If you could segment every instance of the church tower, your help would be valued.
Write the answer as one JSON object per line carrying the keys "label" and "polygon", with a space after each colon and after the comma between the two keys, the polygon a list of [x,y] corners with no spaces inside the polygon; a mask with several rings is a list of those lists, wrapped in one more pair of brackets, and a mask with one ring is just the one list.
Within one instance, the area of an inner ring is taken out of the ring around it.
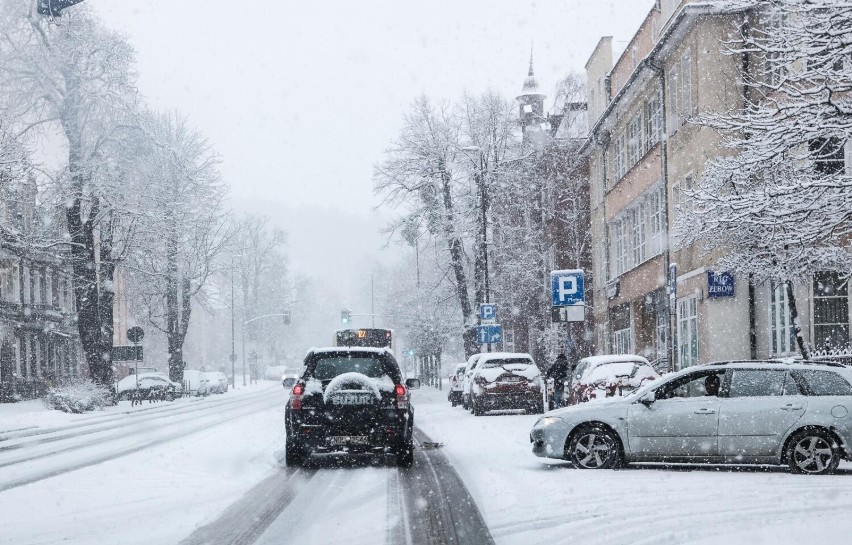
{"label": "church tower", "polygon": [[534,75],[533,60],[533,55],[531,50],[530,61],[528,75],[524,82],[521,94],[515,97],[519,104],[519,119],[523,132],[523,139],[525,144],[529,143],[531,138],[545,130],[542,125],[546,122],[543,109],[545,95],[540,92],[538,83]]}

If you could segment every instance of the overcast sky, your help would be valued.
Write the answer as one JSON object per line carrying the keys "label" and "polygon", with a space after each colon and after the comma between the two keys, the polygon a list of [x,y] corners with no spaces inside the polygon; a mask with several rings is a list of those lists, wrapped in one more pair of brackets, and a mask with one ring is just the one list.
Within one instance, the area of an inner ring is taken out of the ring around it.
{"label": "overcast sky", "polygon": [[325,278],[361,253],[378,254],[383,239],[376,232],[384,220],[373,210],[377,200],[372,191],[371,170],[400,128],[402,115],[417,94],[454,99],[466,91],[476,93],[492,88],[512,97],[520,91],[534,41],[536,76],[549,95],[556,81],[570,71],[580,72],[601,35],[612,35],[622,48],[653,4],[652,0],[431,0],[416,2],[402,0],[250,2],[239,0],[89,0],[108,25],[125,33],[138,52],[139,87],[153,107],[178,109],[207,134],[223,158],[223,172],[231,185],[234,208],[265,213],[290,232],[290,252],[298,269]]}

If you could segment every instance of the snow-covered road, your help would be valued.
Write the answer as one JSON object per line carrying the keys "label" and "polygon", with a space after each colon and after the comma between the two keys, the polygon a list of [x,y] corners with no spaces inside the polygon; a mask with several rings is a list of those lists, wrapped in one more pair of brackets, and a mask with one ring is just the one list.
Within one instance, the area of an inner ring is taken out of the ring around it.
{"label": "snow-covered road", "polygon": [[[779,468],[768,470],[699,467],[675,469],[633,468],[617,471],[579,471],[557,461],[544,461],[531,455],[528,434],[536,416],[507,414],[476,417],[447,403],[446,393],[425,388],[414,393],[419,447],[412,470],[401,470],[388,462],[361,458],[334,465],[322,459],[306,468],[293,469],[282,466],[284,389],[275,383],[204,399],[90,415],[49,415],[51,431],[28,426],[16,433],[0,420],[0,480],[8,486],[0,495],[0,511],[5,517],[0,544],[73,543],[77,544],[228,543],[378,544],[488,543],[488,531],[496,543],[509,545],[535,543],[646,544],[833,543],[852,532],[852,467],[844,463],[838,475],[822,477],[792,475]],[[24,484],[17,482],[34,474],[41,480]]]}

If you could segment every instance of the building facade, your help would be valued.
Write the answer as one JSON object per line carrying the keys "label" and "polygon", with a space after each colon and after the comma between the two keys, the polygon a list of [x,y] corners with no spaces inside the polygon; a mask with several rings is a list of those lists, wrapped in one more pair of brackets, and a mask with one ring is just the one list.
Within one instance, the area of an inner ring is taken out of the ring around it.
{"label": "building facade", "polygon": [[32,180],[11,179],[0,172],[0,279],[0,400],[26,399],[42,395],[48,387],[65,379],[78,376],[86,370],[80,368],[80,344],[76,326],[72,275],[64,262],[61,250],[40,250],[27,243],[35,228],[36,186]]}
{"label": "building facade", "polygon": [[[723,43],[735,38],[749,13],[725,4],[684,0],[657,1],[619,58],[613,62],[612,38],[602,38],[586,64],[590,133],[581,150],[589,159],[592,226],[596,337],[597,353],[637,353],[657,362],[660,368],[681,368],[707,361],[788,356],[797,353],[784,286],[752,283],[749,278],[715,268],[721,255],[712,255],[695,246],[681,247],[671,231],[679,212],[690,205],[686,193],[700,177],[707,160],[725,153],[718,133],[693,121],[700,111],[725,111],[743,106],[743,57],[725,52]],[[816,350],[849,346],[849,288],[839,273],[817,274],[809,283],[794,286],[805,337]]]}

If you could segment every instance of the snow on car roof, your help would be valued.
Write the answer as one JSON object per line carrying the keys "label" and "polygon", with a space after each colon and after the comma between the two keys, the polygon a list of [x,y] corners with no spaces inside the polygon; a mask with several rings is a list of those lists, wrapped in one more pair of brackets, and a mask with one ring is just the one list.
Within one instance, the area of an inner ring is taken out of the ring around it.
{"label": "snow on car roof", "polygon": [[519,353],[497,352],[492,352],[490,353],[481,353],[481,363],[488,361],[503,359],[529,359],[530,361],[534,361],[531,355],[527,353]]}
{"label": "snow on car roof", "polygon": [[607,355],[591,356],[581,359],[579,363],[587,363],[591,366],[595,366],[612,363],[629,362],[650,364],[648,360],[642,356],[626,354],[620,355]]}
{"label": "snow on car roof", "polygon": [[359,347],[338,346],[334,347],[310,348],[307,352],[307,354],[326,352],[356,352],[363,353],[386,354],[393,354],[389,348],[385,347],[380,348],[370,347]]}

